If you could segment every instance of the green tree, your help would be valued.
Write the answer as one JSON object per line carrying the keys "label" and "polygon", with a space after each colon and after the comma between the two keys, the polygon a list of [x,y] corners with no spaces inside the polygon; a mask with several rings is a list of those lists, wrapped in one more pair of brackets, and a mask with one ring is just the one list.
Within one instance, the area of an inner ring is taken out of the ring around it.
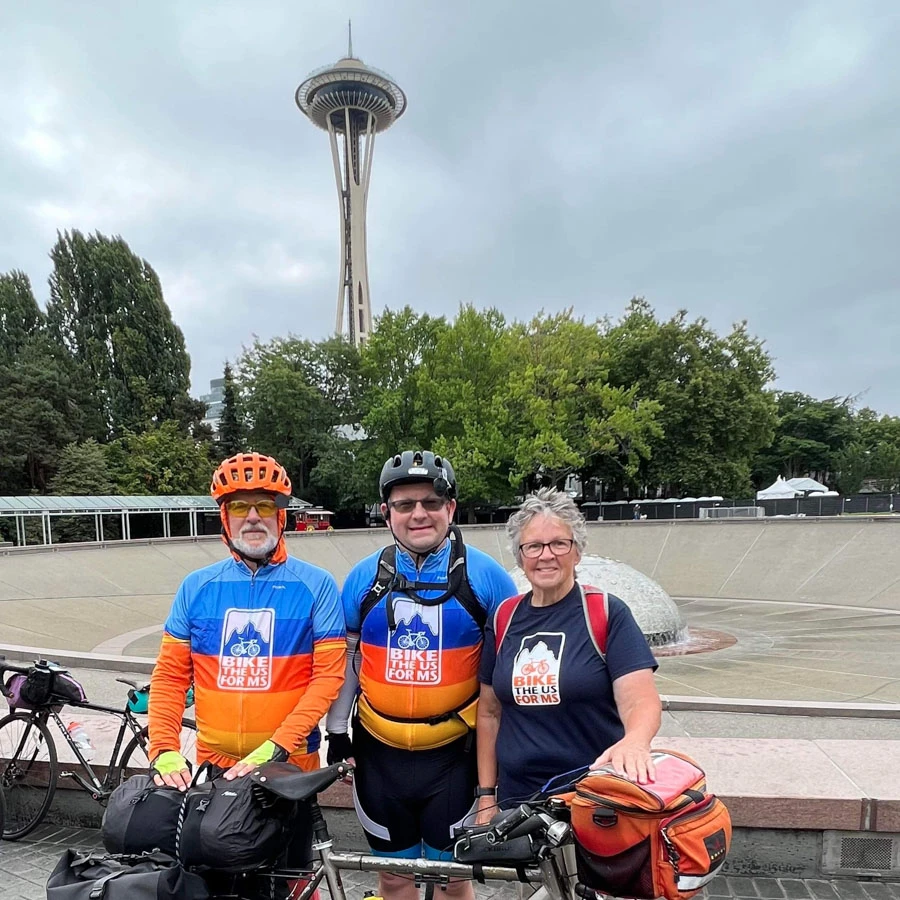
{"label": "green tree", "polygon": [[182,415],[188,388],[190,365],[181,330],[174,324],[156,273],[148,263],[136,256],[121,237],[108,238],[98,233],[86,237],[77,230],[60,234],[50,254],[54,267],[50,279],[50,299],[47,310],[48,329],[58,343],[68,349],[78,363],[84,365],[96,383],[96,398],[102,413],[104,432],[95,436],[102,440],[129,431],[138,431]]}
{"label": "green tree", "polygon": [[242,354],[239,365],[243,410],[246,416],[248,445],[261,452],[273,455],[286,467],[292,479],[295,493],[305,498],[312,486],[312,474],[321,457],[333,448],[341,426],[349,426],[356,415],[355,404],[359,395],[359,372],[358,355],[345,339],[335,338],[318,343],[292,338],[276,339],[266,344],[257,342]]}
{"label": "green tree", "polygon": [[97,420],[90,382],[85,373],[70,357],[40,334],[26,342],[18,359],[8,366],[0,366],[0,492],[9,494],[44,493],[56,468],[59,452],[69,443],[82,440],[97,429]]}
{"label": "green tree", "polygon": [[369,477],[369,467],[360,460],[366,449],[365,441],[349,439],[339,434],[330,434],[323,437],[318,449],[317,463],[310,476],[309,493],[304,499],[332,510],[360,510],[369,500],[373,491],[373,485]]}
{"label": "green tree", "polygon": [[[860,454],[867,449],[858,439],[858,431],[853,411],[853,399],[836,397],[820,400],[799,392],[780,392],[775,395],[777,421],[771,446],[760,450],[754,463],[755,482],[760,486],[770,484],[779,474],[786,478],[809,476],[829,485],[835,484],[835,473],[843,466],[846,471],[844,482],[847,486],[860,480]],[[851,465],[855,474],[849,474]]]}
{"label": "green tree", "polygon": [[[115,493],[115,488],[109,473],[103,447],[92,438],[80,443],[71,443],[64,447],[59,455],[57,471],[49,485],[50,493],[57,495],[80,496],[103,496]],[[57,517],[53,522],[53,542],[95,541],[98,535],[95,518],[86,516]],[[118,524],[107,523],[105,537],[118,536]]]}
{"label": "green tree", "polygon": [[636,390],[636,397],[656,401],[662,407],[656,418],[662,433],[650,442],[650,454],[642,460],[634,477],[617,486],[655,491],[659,488],[668,495],[720,493],[727,496],[744,496],[751,490],[750,469],[759,451],[771,443],[776,417],[774,400],[767,388],[775,373],[762,341],[748,334],[746,323],[737,323],[729,334],[720,337],[703,318],[690,322],[684,310],[662,323],[645,299],[633,299],[622,319],[606,329],[611,385]]}
{"label": "green tree", "polygon": [[430,448],[436,439],[434,414],[428,399],[420,396],[420,384],[429,382],[429,367],[434,357],[434,349],[440,336],[448,327],[446,319],[416,312],[408,306],[399,311],[386,310],[376,321],[372,334],[361,350],[361,369],[364,386],[362,428],[371,442],[372,482],[374,494],[378,472],[384,460],[398,451],[415,447]]}
{"label": "green tree", "polygon": [[85,496],[109,495],[115,493],[115,486],[110,476],[104,449],[95,439],[91,438],[81,443],[73,442],[65,446],[59,455],[57,470],[49,485],[51,493],[58,495]]}
{"label": "green tree", "polygon": [[[862,408],[854,416],[856,431],[855,441],[861,448],[865,461],[862,483],[868,482],[872,487],[882,491],[895,491],[900,489],[900,417],[881,415],[869,408]],[[843,475],[840,459],[838,465],[838,472]],[[850,488],[839,487],[844,492]]]}
{"label": "green tree", "polygon": [[462,307],[454,321],[438,331],[424,351],[422,361],[416,372],[414,391],[422,408],[421,419],[429,418],[434,436],[430,443],[421,445],[447,456],[453,464],[457,478],[460,505],[468,512],[468,520],[473,522],[476,503],[507,502],[516,495],[507,475],[513,459],[511,447],[504,434],[503,397],[497,386],[508,384],[511,364],[505,319],[497,309],[477,310],[468,304]]}
{"label": "green tree", "polygon": [[203,494],[208,493],[213,467],[208,451],[209,445],[184,435],[175,421],[167,421],[157,427],[138,434],[128,432],[108,445],[105,450],[110,474],[120,493],[127,495],[181,495]]}
{"label": "green tree", "polygon": [[15,361],[28,341],[37,335],[44,326],[44,316],[34,297],[28,276],[20,271],[14,270],[5,274],[0,274],[0,365],[10,365]]}
{"label": "green tree", "polygon": [[217,452],[224,460],[244,450],[244,427],[238,409],[238,390],[234,380],[233,371],[230,364],[226,362],[223,373],[223,403],[222,414],[220,419],[217,444]]}
{"label": "green tree", "polygon": [[635,387],[611,384],[608,375],[608,346],[597,324],[585,323],[569,310],[555,315],[540,314],[529,323],[514,325],[509,336],[511,365],[509,379],[499,403],[506,419],[500,429],[514,447],[514,466],[509,477],[512,482],[528,487],[543,482],[561,486],[569,474],[581,473],[583,478],[614,463],[629,475],[636,471],[640,460],[650,455],[652,439],[661,435],[656,420],[660,408],[653,398],[640,397]]}

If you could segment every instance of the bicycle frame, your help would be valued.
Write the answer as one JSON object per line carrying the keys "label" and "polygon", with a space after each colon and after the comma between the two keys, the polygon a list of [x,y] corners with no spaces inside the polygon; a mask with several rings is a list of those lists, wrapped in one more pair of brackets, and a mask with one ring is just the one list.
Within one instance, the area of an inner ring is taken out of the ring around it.
{"label": "bicycle frame", "polygon": [[544,855],[537,865],[526,865],[518,868],[498,865],[477,865],[430,859],[401,859],[351,852],[336,852],[332,850],[333,842],[324,817],[316,801],[311,801],[310,806],[314,836],[313,849],[319,856],[310,869],[277,869],[267,873],[271,878],[302,882],[302,888],[291,893],[290,900],[309,900],[324,879],[332,900],[347,900],[341,876],[341,871],[356,871],[394,874],[413,877],[417,886],[442,886],[453,880],[502,881],[540,885],[529,900],[572,900],[574,879],[560,869],[558,853],[554,851]]}
{"label": "bicycle frame", "polygon": [[107,771],[102,781],[71,736],[56,709],[47,710],[47,720],[52,718],[83,769],[88,774],[90,781],[76,771],[60,771],[60,777],[69,777],[76,781],[95,800],[104,800],[109,796],[116,785],[115,781],[120,753],[129,728],[131,735],[137,736],[143,727],[131,711],[86,702],[65,704],[67,708],[91,710],[117,716],[121,720],[112,751],[107,766]]}

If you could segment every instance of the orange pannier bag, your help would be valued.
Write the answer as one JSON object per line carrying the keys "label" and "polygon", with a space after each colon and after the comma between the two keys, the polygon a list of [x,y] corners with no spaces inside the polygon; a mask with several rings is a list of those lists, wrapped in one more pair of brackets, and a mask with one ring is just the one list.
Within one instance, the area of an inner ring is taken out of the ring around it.
{"label": "orange pannier bag", "polygon": [[656,771],[655,780],[642,786],[614,773],[609,765],[590,771],[576,782],[571,809],[579,882],[593,890],[623,898],[682,900],[695,894],[722,869],[731,841],[731,820],[724,803],[707,791],[705,773],[690,757],[666,749],[651,752]]}

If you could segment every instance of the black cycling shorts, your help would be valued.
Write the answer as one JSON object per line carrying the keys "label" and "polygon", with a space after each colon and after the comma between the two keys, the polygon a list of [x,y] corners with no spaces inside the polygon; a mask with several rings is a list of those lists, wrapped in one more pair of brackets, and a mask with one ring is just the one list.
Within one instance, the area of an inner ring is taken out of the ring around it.
{"label": "black cycling shorts", "polygon": [[472,806],[477,775],[474,735],[463,737],[443,747],[421,750],[398,749],[382,743],[370,734],[357,722],[354,729],[354,750],[356,765],[354,776],[354,798],[356,810],[370,846],[375,854],[406,857],[451,858],[451,828],[462,821]]}

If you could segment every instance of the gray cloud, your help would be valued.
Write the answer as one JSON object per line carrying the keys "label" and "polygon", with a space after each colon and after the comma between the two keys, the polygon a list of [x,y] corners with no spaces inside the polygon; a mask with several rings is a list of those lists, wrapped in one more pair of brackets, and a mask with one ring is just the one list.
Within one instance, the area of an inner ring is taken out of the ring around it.
{"label": "gray cloud", "polygon": [[309,71],[344,54],[346,16],[353,15],[355,53],[393,74],[409,96],[409,111],[394,129],[378,138],[369,206],[370,275],[375,310],[407,304],[451,316],[462,302],[498,306],[512,319],[569,306],[588,318],[619,314],[631,295],[644,294],[663,316],[683,307],[722,329],[745,317],[775,355],[780,387],[824,396],[866,392],[862,400],[880,410],[900,415],[898,232],[896,161],[900,152],[899,8],[892,1],[855,3],[619,2],[552,4],[506,0],[486,3],[350,2],[334,14],[313,3],[160,3],[151,8],[98,2],[88,7],[40,0],[20,8],[0,36],[0,269],[25,268],[43,300],[55,230],[73,228],[119,233],[156,267],[193,359],[196,393],[252,340],[293,332],[318,340],[333,328],[338,262],[336,199],[326,138],[293,107],[292,92]]}

